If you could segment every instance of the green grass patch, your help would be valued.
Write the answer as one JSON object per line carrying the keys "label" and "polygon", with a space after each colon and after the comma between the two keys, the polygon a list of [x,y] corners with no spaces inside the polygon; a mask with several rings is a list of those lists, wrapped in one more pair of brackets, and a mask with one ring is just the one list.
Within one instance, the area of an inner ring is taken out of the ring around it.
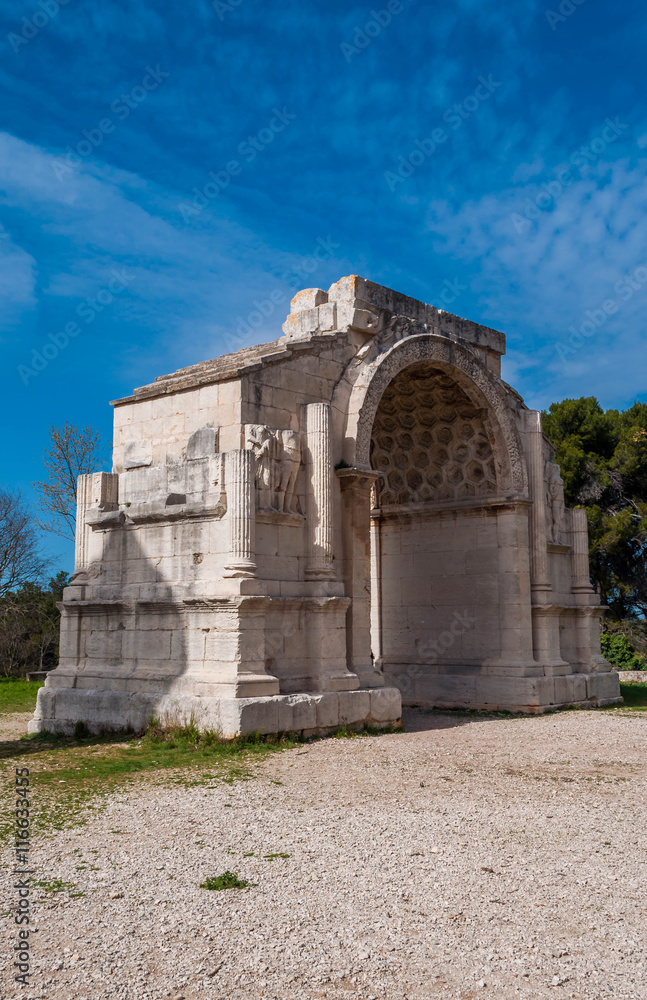
{"label": "green grass patch", "polygon": [[330,734],[333,738],[340,739],[355,739],[404,732],[404,726],[400,723],[393,723],[382,727],[374,726],[369,724],[360,726],[356,728],[344,725],[335,730]]}
{"label": "green grass patch", "polygon": [[32,886],[40,888],[44,891],[50,893],[55,893],[66,892],[77,887],[75,883],[67,883],[59,879],[55,879],[48,881],[36,881],[32,882]]}
{"label": "green grass patch", "polygon": [[[128,787],[137,777],[146,776],[158,781],[179,783],[188,786],[251,779],[254,775],[254,765],[272,753],[295,746],[297,741],[284,738],[252,736],[226,740],[211,732],[199,732],[196,726],[163,728],[154,722],[142,738],[127,734],[84,738],[57,736],[44,733],[34,734],[3,745],[2,754],[7,766],[6,779],[11,781],[16,763],[30,767],[30,797],[34,832],[63,828],[84,823],[91,811],[103,811],[109,794]],[[13,833],[11,814],[7,806],[0,819],[0,841]]]}
{"label": "green grass patch", "polygon": [[282,859],[287,859],[291,856],[286,853],[279,852],[277,853],[271,853],[264,856],[264,858],[269,860]]}
{"label": "green grass patch", "polygon": [[639,682],[628,682],[624,683],[620,682],[620,692],[624,700],[624,705],[620,707],[632,710],[647,710],[647,683]]}
{"label": "green grass patch", "polygon": [[234,873],[227,871],[220,876],[207,878],[204,882],[200,884],[200,887],[206,889],[220,891],[227,889],[244,889],[250,883],[246,880],[242,880]]}
{"label": "green grass patch", "polygon": [[14,712],[33,711],[36,705],[37,692],[43,685],[43,681],[28,681],[24,679],[8,678],[0,678],[0,715]]}
{"label": "green grass patch", "polygon": [[[29,765],[32,830],[36,834],[85,824],[90,816],[104,810],[110,794],[130,788],[137,779],[144,778],[159,783],[176,783],[188,788],[198,787],[213,788],[225,783],[248,780],[255,776],[255,767],[271,753],[292,748],[307,741],[283,735],[249,736],[226,740],[213,731],[202,732],[194,725],[164,727],[153,720],[143,737],[126,732],[93,737],[81,723],[72,737],[41,733],[34,734],[0,744],[0,760],[5,762],[4,780],[12,782],[15,766]],[[5,805],[0,807],[0,842],[11,837],[14,831],[10,800],[5,797]],[[342,728],[336,736],[356,738],[400,731],[399,727],[366,728],[357,732]],[[113,834],[127,834],[127,830],[113,830]],[[32,683],[29,688],[36,690],[41,685]],[[223,807],[234,808],[230,802]]]}

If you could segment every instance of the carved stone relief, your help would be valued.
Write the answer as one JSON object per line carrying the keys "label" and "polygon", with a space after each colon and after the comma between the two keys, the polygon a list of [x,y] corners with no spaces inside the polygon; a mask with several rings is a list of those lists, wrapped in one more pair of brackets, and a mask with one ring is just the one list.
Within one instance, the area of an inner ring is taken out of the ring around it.
{"label": "carved stone relief", "polygon": [[375,486],[375,502],[381,506],[492,496],[497,492],[497,478],[491,439],[486,426],[486,412],[475,406],[452,378],[423,364],[405,370],[393,379],[382,397],[376,414],[371,442],[371,466],[380,474]]}
{"label": "carved stone relief", "polygon": [[295,493],[296,482],[301,460],[301,449],[299,435],[296,431],[272,429],[260,424],[248,424],[246,428],[246,445],[255,453],[256,469],[257,506],[261,510],[269,510],[287,513],[301,513]]}

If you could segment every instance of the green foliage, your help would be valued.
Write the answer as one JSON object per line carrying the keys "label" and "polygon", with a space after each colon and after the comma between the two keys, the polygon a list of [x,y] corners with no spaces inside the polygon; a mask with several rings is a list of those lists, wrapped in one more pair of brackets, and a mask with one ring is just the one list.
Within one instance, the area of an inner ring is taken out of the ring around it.
{"label": "green foliage", "polygon": [[200,886],[202,888],[219,891],[227,889],[243,889],[250,883],[246,880],[240,880],[236,874],[226,870],[222,875],[207,878]]}
{"label": "green foliage", "polygon": [[[89,810],[101,810],[108,795],[131,784],[136,778],[172,782],[190,787],[199,785],[209,787],[219,784],[252,779],[255,775],[254,765],[271,754],[297,745],[294,741],[279,736],[266,738],[256,735],[227,740],[213,733],[198,734],[193,725],[163,728],[157,723],[140,738],[126,732],[104,736],[71,737],[44,733],[34,734],[2,746],[7,779],[13,775],[13,768],[21,759],[27,759],[34,784],[38,784],[38,803],[34,818],[34,831],[60,829],[85,823]],[[12,832],[10,814],[0,815],[0,841]],[[0,690],[4,684],[11,686],[14,682],[0,682]]]}
{"label": "green foliage", "polygon": [[55,879],[48,881],[33,881],[31,885],[42,889],[46,892],[55,893],[64,892],[76,888],[76,884],[72,883],[67,883],[59,879]]}
{"label": "green foliage", "polygon": [[620,688],[620,692],[624,700],[624,704],[622,708],[635,711],[643,711],[647,710],[647,684],[640,682],[635,682],[631,683],[621,683]]}
{"label": "green foliage", "polygon": [[647,610],[647,404],[637,402],[623,412],[612,409],[604,411],[595,397],[583,397],[552,404],[543,417],[544,431],[556,447],[556,460],[561,468],[567,504],[585,506],[589,525],[591,574],[602,601],[608,605],[612,619],[644,619]]}
{"label": "green foliage", "polygon": [[38,690],[43,686],[43,682],[31,682],[23,679],[5,678],[0,678],[0,714],[31,711],[35,709]]}
{"label": "green foliage", "polygon": [[647,660],[636,653],[627,636],[620,632],[606,632],[601,635],[601,646],[603,655],[612,665],[616,670],[647,671]]}
{"label": "green foliage", "polygon": [[23,677],[27,672],[53,668],[58,662],[60,614],[56,603],[62,600],[63,590],[69,581],[66,572],[59,572],[46,587],[34,582],[28,582],[15,591],[5,594],[0,600],[0,675],[6,677]]}

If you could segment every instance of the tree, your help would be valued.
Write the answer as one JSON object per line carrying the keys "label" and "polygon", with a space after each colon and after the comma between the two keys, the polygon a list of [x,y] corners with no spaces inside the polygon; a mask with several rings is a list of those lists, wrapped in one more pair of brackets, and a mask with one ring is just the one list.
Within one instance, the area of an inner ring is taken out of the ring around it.
{"label": "tree", "polygon": [[80,475],[92,473],[103,463],[104,448],[98,431],[90,426],[78,428],[66,422],[61,428],[51,426],[51,447],[44,452],[44,464],[47,474],[47,480],[32,484],[40,496],[40,510],[50,519],[40,523],[40,528],[75,540],[77,479]]}
{"label": "tree", "polygon": [[561,466],[567,504],[585,506],[589,525],[591,576],[603,602],[609,606],[611,618],[617,621],[633,620],[639,630],[643,632],[647,603],[647,404],[637,402],[623,412],[612,409],[604,411],[595,397],[583,397],[552,404],[548,412],[543,414],[545,431],[556,447],[556,460]]}
{"label": "tree", "polygon": [[20,676],[31,670],[49,669],[57,665],[58,659],[60,616],[57,604],[62,598],[64,588],[69,581],[66,572],[59,572],[49,583],[47,589],[36,582],[27,582],[17,589],[6,594],[0,598],[0,676]]}
{"label": "tree", "polygon": [[42,575],[48,562],[40,554],[31,514],[19,492],[11,492],[0,488],[0,598],[21,585],[38,580]]}

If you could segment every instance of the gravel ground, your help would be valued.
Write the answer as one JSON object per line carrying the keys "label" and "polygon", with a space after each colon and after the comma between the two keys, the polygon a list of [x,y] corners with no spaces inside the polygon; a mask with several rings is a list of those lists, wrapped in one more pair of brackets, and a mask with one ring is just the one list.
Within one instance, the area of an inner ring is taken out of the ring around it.
{"label": "gravel ground", "polygon": [[[91,1000],[106,998],[276,998],[294,1000],[325,998],[462,998],[477,999],[647,998],[645,873],[647,714],[572,712],[532,718],[488,718],[409,711],[406,733],[348,740],[330,739],[271,756],[257,767],[257,778],[248,782],[161,786],[144,781],[113,797],[107,810],[82,828],[44,837],[33,852],[37,878],[75,883],[86,896],[59,895],[36,904],[32,987],[16,989],[6,947],[0,959],[3,997]],[[251,883],[245,890],[206,891],[198,883],[229,869]]]}
{"label": "gravel ground", "polygon": [[28,723],[33,716],[33,711],[27,712],[16,712],[0,715],[0,742],[5,741],[18,739],[26,733]]}

